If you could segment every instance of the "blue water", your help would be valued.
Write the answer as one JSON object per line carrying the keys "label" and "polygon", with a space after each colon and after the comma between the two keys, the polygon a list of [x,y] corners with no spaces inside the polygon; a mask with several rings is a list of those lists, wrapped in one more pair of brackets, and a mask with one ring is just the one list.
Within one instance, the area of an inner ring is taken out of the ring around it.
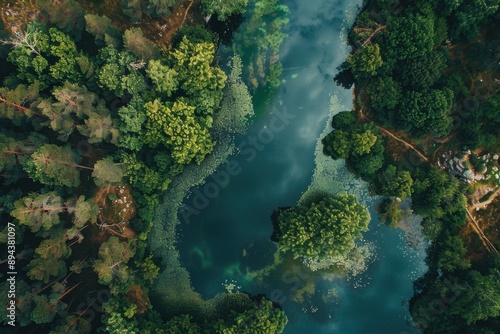
{"label": "blue water", "polygon": [[[347,14],[357,2],[347,1],[283,1],[290,9],[290,23],[287,29],[288,37],[281,48],[280,57],[285,69],[283,77],[284,83],[267,110],[266,116],[253,124],[245,135],[235,139],[240,153],[230,157],[228,164],[220,166],[214,177],[209,177],[204,185],[198,187],[184,203],[199,208],[199,213],[180,218],[178,246],[182,263],[190,273],[193,287],[207,299],[224,290],[223,283],[235,281],[242,291],[265,294],[272,299],[280,302],[290,321],[284,333],[392,333],[401,334],[418,332],[408,324],[409,316],[407,301],[412,296],[412,282],[424,269],[422,249],[415,251],[407,247],[407,241],[401,230],[393,230],[381,225],[375,210],[376,200],[369,201],[372,220],[365,238],[376,245],[376,256],[366,272],[352,279],[340,277],[330,281],[297,265],[288,262],[280,267],[261,284],[250,281],[245,271],[251,257],[251,267],[255,269],[271,263],[273,246],[269,241],[272,230],[270,218],[271,212],[281,206],[294,206],[310,183],[315,166],[314,155],[315,146],[329,116],[329,103],[331,94],[336,94],[347,110],[352,107],[352,93],[334,85],[332,79],[338,66],[348,54],[346,44],[340,40],[342,26]],[[297,302],[292,300],[293,293],[312,282],[315,284],[313,294],[305,294],[304,300]]]}

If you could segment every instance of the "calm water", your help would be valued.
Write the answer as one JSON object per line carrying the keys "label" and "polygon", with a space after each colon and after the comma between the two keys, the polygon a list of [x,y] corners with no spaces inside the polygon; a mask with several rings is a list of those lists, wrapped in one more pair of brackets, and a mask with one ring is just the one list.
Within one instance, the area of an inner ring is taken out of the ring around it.
{"label": "calm water", "polygon": [[[272,299],[281,303],[290,320],[284,333],[418,333],[408,323],[407,300],[412,296],[412,281],[424,270],[423,251],[408,250],[403,233],[381,225],[374,210],[376,200],[368,200],[372,216],[370,230],[364,237],[376,245],[376,255],[367,272],[352,279],[338,278],[331,281],[308,271],[297,263],[288,260],[260,284],[251,281],[246,268],[259,269],[272,262],[273,245],[268,241],[272,231],[270,216],[273,210],[281,206],[293,206],[310,184],[315,165],[314,154],[316,143],[327,121],[330,96],[335,93],[348,110],[352,105],[352,93],[335,86],[332,80],[338,66],[347,56],[348,50],[340,38],[342,25],[348,12],[353,10],[355,3],[350,1],[291,0],[285,1],[290,9],[289,35],[282,47],[281,58],[285,69],[283,78],[285,82],[269,108],[266,117],[253,124],[247,134],[235,140],[241,152],[229,158],[230,163],[220,167],[213,177],[208,177],[206,185],[198,187],[184,202],[200,212],[180,218],[178,246],[183,264],[190,273],[194,288],[207,299],[224,290],[223,282],[235,282],[242,291],[265,294]],[[302,300],[293,300],[297,291],[308,287],[312,293],[303,295]]]}

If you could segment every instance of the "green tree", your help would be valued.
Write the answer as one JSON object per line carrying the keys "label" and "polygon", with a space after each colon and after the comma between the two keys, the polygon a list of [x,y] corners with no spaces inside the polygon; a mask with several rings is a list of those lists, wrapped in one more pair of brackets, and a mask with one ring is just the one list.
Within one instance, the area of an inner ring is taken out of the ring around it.
{"label": "green tree", "polygon": [[64,211],[64,205],[62,204],[61,197],[58,196],[53,192],[39,194],[37,193],[32,193],[24,198],[17,200],[14,204],[15,209],[11,213],[12,216],[18,220],[20,224],[28,226],[33,233],[37,233],[40,229],[49,230],[51,227],[60,223],[59,214]]}
{"label": "green tree", "polygon": [[118,127],[115,120],[111,116],[109,110],[103,105],[98,105],[98,112],[92,112],[88,113],[88,118],[84,120],[84,123],[77,126],[78,131],[83,135],[88,137],[88,143],[112,142],[110,143],[116,144],[120,135]]}
{"label": "green tree", "polygon": [[227,64],[231,67],[231,71],[228,77],[225,89],[220,111],[214,115],[214,122],[213,126],[216,131],[225,131],[233,133],[242,133],[245,131],[248,118],[254,114],[252,98],[245,83],[241,80],[242,68],[241,58],[236,54]]}
{"label": "green tree", "polygon": [[302,257],[315,260],[338,255],[346,255],[354,246],[354,239],[361,237],[361,232],[367,230],[370,217],[367,209],[359,202],[355,196],[346,194],[342,194],[335,196],[326,196],[308,205],[300,204],[294,209],[281,212],[278,219],[280,229],[282,234],[279,240],[279,248],[283,251],[291,251],[295,258]]}
{"label": "green tree", "polygon": [[192,321],[192,317],[188,315],[179,315],[181,316],[176,316],[171,319],[167,321],[163,327],[166,334],[182,333],[191,334],[197,334],[202,333],[200,328],[197,324]]}
{"label": "green tree", "polygon": [[199,164],[207,154],[211,152],[214,146],[214,143],[207,128],[201,125],[195,118],[195,108],[187,104],[181,100],[174,102],[171,107],[165,106],[157,100],[153,102],[149,102],[145,104],[147,120],[146,127],[145,142],[152,147],[157,147],[160,143],[165,145],[172,150],[172,156],[177,163],[182,164],[187,164],[194,160]]}
{"label": "green tree", "polygon": [[365,132],[358,134],[352,134],[352,154],[355,156],[360,156],[369,153],[371,149],[377,140],[377,136],[370,131],[372,130],[366,130]]}
{"label": "green tree", "polygon": [[446,233],[436,241],[440,244],[436,247],[438,250],[439,254],[437,262],[438,267],[445,271],[453,271],[458,269],[462,269],[461,270],[470,268],[470,260],[466,257],[467,253],[467,250],[464,245],[463,241],[457,236],[452,236]]}
{"label": "green tree", "polygon": [[166,95],[168,98],[177,90],[178,86],[177,72],[173,69],[161,64],[160,60],[150,60],[146,72],[153,83],[155,90]]}
{"label": "green tree", "polygon": [[378,187],[377,192],[384,195],[394,197],[400,198],[402,200],[407,197],[411,196],[412,190],[413,180],[409,171],[397,171],[396,167],[392,165],[388,165],[384,171],[378,175]]}
{"label": "green tree", "polygon": [[73,214],[73,223],[77,228],[81,228],[88,222],[92,223],[92,224],[96,223],[99,212],[99,208],[97,204],[91,199],[85,201],[85,196],[80,195],[74,204],[71,208],[72,209],[68,208],[68,212]]}
{"label": "green tree", "polygon": [[350,156],[352,149],[352,143],[351,139],[350,134],[344,131],[340,130],[335,130],[330,133],[324,138],[322,140],[323,146],[324,144],[323,150],[324,154],[330,156],[335,160],[340,159],[346,159]]}
{"label": "green tree", "polygon": [[128,267],[125,265],[134,253],[131,249],[128,243],[119,241],[117,237],[112,236],[109,240],[100,245],[98,256],[100,257],[94,262],[94,270],[98,275],[99,281],[105,284],[109,284],[116,275],[121,281],[126,281],[128,277]]}
{"label": "green tree", "polygon": [[469,325],[478,321],[500,316],[500,291],[497,286],[500,286],[500,273],[497,269],[493,269],[489,275],[483,275],[476,271],[472,271],[468,272],[466,283],[463,293],[459,295],[457,299],[451,306],[451,313],[462,317]]}
{"label": "green tree", "polygon": [[458,181],[452,176],[438,169],[432,168],[428,170],[419,169],[415,173],[413,189],[412,203],[416,213],[427,216],[431,216],[435,218],[441,218],[451,208],[449,204],[453,202],[457,209],[465,208],[465,198],[460,191]]}
{"label": "green tree", "polygon": [[380,51],[380,45],[376,44],[370,44],[360,48],[354,54],[350,54],[347,58],[347,63],[351,71],[356,79],[368,78],[376,74],[378,69],[383,65],[382,57]]}
{"label": "green tree", "polygon": [[219,323],[214,326],[215,333],[226,334],[234,334],[239,333],[243,334],[260,333],[278,334],[282,333],[288,321],[288,319],[283,311],[273,306],[272,302],[262,297],[258,305],[235,316],[234,319],[227,324]]}
{"label": "green tree", "polygon": [[98,161],[94,166],[94,169],[92,174],[94,181],[98,187],[103,187],[109,184],[114,185],[118,185],[122,184],[124,175],[124,169],[122,165],[117,163],[114,163],[112,158],[108,157]]}
{"label": "green tree", "polygon": [[469,1],[462,1],[457,9],[453,14],[453,19],[450,31],[450,36],[457,41],[460,37],[464,37],[470,40],[476,37],[479,33],[480,26],[491,16],[497,12],[500,4],[500,0],[491,0],[487,1],[479,0],[473,0]]}
{"label": "green tree", "polygon": [[367,87],[367,92],[370,99],[371,108],[375,111],[378,117],[385,120],[392,120],[392,116],[402,98],[402,90],[400,84],[391,77],[385,76],[383,77],[376,77]]}
{"label": "green tree", "polygon": [[61,185],[71,187],[77,187],[80,183],[79,172],[79,168],[90,169],[91,168],[77,164],[78,156],[68,147],[61,147],[51,144],[45,144],[34,152],[28,160],[24,164],[24,169],[33,180],[49,185]]}
{"label": "green tree", "polygon": [[51,277],[61,277],[67,274],[67,266],[63,260],[50,258],[48,259],[38,258],[34,258],[28,265],[28,272],[27,274],[30,279],[43,281],[44,283],[48,283]]}
{"label": "green tree", "polygon": [[63,229],[60,229],[52,233],[50,238],[44,239],[36,249],[35,248],[35,253],[39,255],[43,259],[65,259],[70,256],[72,252],[70,247],[68,247],[66,243],[67,239]]}
{"label": "green tree", "polygon": [[118,110],[119,122],[119,128],[121,135],[119,136],[117,146],[125,148],[135,151],[138,151],[142,148],[144,143],[142,138],[143,126],[147,119],[144,106],[144,102],[141,98],[134,97],[127,105],[122,107]]}
{"label": "green tree", "polygon": [[220,68],[213,66],[215,54],[215,47],[213,43],[204,42],[200,43],[194,43],[190,41],[184,36],[178,47],[169,53],[174,63],[173,68],[178,74],[178,78],[181,88],[185,91],[192,102],[198,108],[197,113],[203,115],[211,115],[216,108],[218,108],[222,97],[226,79],[226,75]]}
{"label": "green tree", "polygon": [[57,299],[55,302],[50,300],[47,296],[43,295],[33,295],[33,300],[36,305],[31,314],[32,320],[37,324],[51,323],[56,315],[57,303]]}
{"label": "green tree", "polygon": [[382,57],[392,60],[402,60],[420,57],[430,53],[434,44],[434,23],[432,17],[419,15],[410,14],[401,17],[391,16],[387,26],[388,34],[386,32],[387,44],[384,48],[385,53],[382,53]]}
{"label": "green tree", "polygon": [[417,90],[423,90],[432,87],[441,77],[444,71],[447,67],[447,60],[445,54],[438,51],[429,53],[417,58],[410,59],[404,62],[400,69],[402,81],[402,84],[410,89]]}
{"label": "green tree", "polygon": [[4,88],[0,88],[0,117],[9,119],[14,125],[20,126],[24,120],[31,117],[36,113],[32,108],[34,102],[38,99],[39,93],[39,86],[37,81],[33,85],[27,86],[22,84],[17,86],[15,89],[11,90]]}
{"label": "green tree", "polygon": [[411,91],[407,93],[401,104],[401,114],[400,116],[403,121],[406,128],[411,129],[414,133],[419,135],[432,134],[436,136],[442,136],[447,134],[451,131],[452,123],[452,119],[450,114],[450,110],[453,102],[453,92],[446,88],[442,90],[435,89],[421,93],[416,91]]}
{"label": "green tree", "polygon": [[123,96],[126,94],[133,96],[143,93],[146,88],[146,83],[141,70],[145,63],[137,58],[129,51],[119,51],[112,47],[108,46],[100,49],[97,57],[97,61],[99,68],[96,73],[97,77],[97,82],[100,87],[106,89],[119,97]]}
{"label": "green tree", "polygon": [[332,127],[335,129],[349,131],[349,132],[352,130],[356,123],[356,116],[353,111],[343,111],[333,116],[332,121]]}

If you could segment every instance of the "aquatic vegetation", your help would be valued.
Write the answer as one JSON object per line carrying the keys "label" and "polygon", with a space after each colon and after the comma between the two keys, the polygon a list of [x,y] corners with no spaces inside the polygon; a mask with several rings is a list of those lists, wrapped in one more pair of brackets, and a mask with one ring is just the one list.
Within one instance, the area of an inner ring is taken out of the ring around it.
{"label": "aquatic vegetation", "polygon": [[233,46],[234,53],[239,54],[244,65],[243,76],[244,79],[254,93],[254,105],[257,110],[261,110],[260,101],[264,101],[264,106],[270,102],[270,98],[280,84],[280,77],[283,69],[279,59],[279,50],[280,46],[287,35],[283,32],[284,28],[288,22],[288,9],[286,5],[279,4],[279,0],[251,0],[248,7],[247,20],[240,28],[234,37]]}

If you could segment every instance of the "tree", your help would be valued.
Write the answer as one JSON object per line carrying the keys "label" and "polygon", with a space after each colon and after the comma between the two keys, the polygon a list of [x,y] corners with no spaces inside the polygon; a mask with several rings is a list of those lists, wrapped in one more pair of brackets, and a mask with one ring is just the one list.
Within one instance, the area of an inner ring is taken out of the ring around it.
{"label": "tree", "polygon": [[447,67],[447,60],[444,53],[445,52],[435,51],[417,58],[410,59],[404,62],[400,70],[402,80],[402,84],[410,89],[417,90],[423,90],[432,87],[441,77],[443,72]]}
{"label": "tree", "polygon": [[442,136],[447,134],[451,131],[452,123],[452,119],[450,115],[450,111],[453,101],[453,92],[446,88],[442,90],[435,89],[423,92],[411,91],[407,93],[401,104],[401,114],[400,116],[403,121],[406,128],[411,129],[414,133],[419,135],[432,134],[436,136]]}
{"label": "tree", "polygon": [[434,23],[432,17],[428,17],[420,15],[409,14],[401,17],[391,16],[388,22],[387,29],[389,31],[386,35],[387,45],[384,46],[382,55],[384,59],[393,59],[397,61],[402,60],[415,58],[424,56],[430,53],[434,44]]}
{"label": "tree", "polygon": [[26,161],[24,165],[24,169],[33,180],[49,185],[61,185],[71,187],[76,187],[80,184],[79,173],[79,168],[92,169],[88,167],[79,165],[77,163],[78,156],[68,147],[61,147],[51,144],[45,144],[34,152],[29,160]]}
{"label": "tree", "polygon": [[65,259],[71,255],[71,248],[66,245],[67,240],[66,235],[62,229],[60,229],[53,233],[52,233],[51,237],[43,240],[40,244],[35,250],[35,253],[39,255],[43,259]]}
{"label": "tree", "polygon": [[14,204],[15,209],[11,213],[12,216],[18,220],[21,225],[27,225],[33,233],[37,233],[40,229],[49,230],[51,227],[60,223],[59,214],[64,211],[64,207],[62,203],[61,197],[58,196],[53,192],[39,194],[37,193],[32,193],[25,197],[16,201]]}
{"label": "tree", "polygon": [[154,87],[157,92],[165,94],[168,98],[177,90],[178,86],[178,73],[173,69],[161,64],[160,60],[150,60],[146,72],[149,77],[155,85]]}
{"label": "tree", "polygon": [[112,143],[117,144],[120,133],[115,120],[111,116],[108,109],[104,105],[100,105],[99,112],[92,112],[88,113],[88,118],[84,122],[84,123],[77,126],[78,131],[83,135],[88,137],[88,143],[99,143],[103,141]]}
{"label": "tree", "polygon": [[500,4],[500,0],[481,1],[483,0],[473,0],[469,1],[461,1],[459,8],[453,13],[453,19],[450,31],[450,37],[457,41],[462,36],[469,40],[475,38],[479,33],[480,25],[486,21],[488,17],[496,13]]}
{"label": "tree", "polygon": [[109,240],[102,244],[99,249],[99,259],[94,262],[94,270],[98,275],[99,281],[105,284],[109,284],[112,280],[114,276],[118,277],[121,281],[126,281],[128,277],[128,267],[125,265],[134,253],[126,242],[122,242],[116,237],[112,236]]}
{"label": "tree", "polygon": [[388,165],[384,171],[378,175],[378,187],[377,192],[384,195],[398,198],[402,200],[411,195],[412,191],[413,180],[409,171],[397,171],[396,167],[392,165]]}
{"label": "tree", "polygon": [[214,332],[222,334],[229,333],[239,333],[243,334],[260,333],[278,334],[282,333],[288,321],[287,317],[283,311],[273,306],[272,302],[263,298],[260,301],[258,306],[254,306],[240,314],[235,315],[234,319],[233,319],[227,323],[217,323],[214,327]]}
{"label": "tree", "polygon": [[34,258],[28,265],[28,269],[29,269],[27,274],[30,279],[43,281],[44,283],[48,283],[51,277],[60,277],[66,275],[67,271],[67,266],[63,260],[50,258],[48,259],[38,258]]}
{"label": "tree", "polygon": [[437,241],[438,245],[435,246],[438,250],[438,258],[437,263],[438,267],[444,271],[464,270],[470,268],[470,260],[466,257],[467,253],[467,250],[464,245],[463,241],[457,236],[452,236],[448,233],[444,233]]}
{"label": "tree", "polygon": [[114,163],[112,158],[108,157],[100,160],[94,165],[94,169],[92,174],[94,181],[98,187],[103,187],[109,184],[114,185],[119,185],[122,183],[124,175],[124,169],[121,164]]}
{"label": "tree", "polygon": [[55,303],[48,298],[47,296],[43,295],[33,295],[33,300],[36,305],[31,314],[32,320],[37,324],[51,323],[55,317],[56,313],[57,299]]}
{"label": "tree", "polygon": [[[460,191],[458,181],[452,176],[438,169],[432,168],[428,170],[420,169],[416,171],[414,179],[413,189],[412,204],[417,214],[439,218],[443,217],[444,214],[451,209],[456,209],[465,208],[465,198]],[[456,208],[450,207],[448,203],[455,203]],[[460,199],[455,200],[456,196]]]}
{"label": "tree", "polygon": [[6,88],[0,88],[0,117],[9,119],[14,125],[20,126],[25,119],[32,117],[35,113],[32,106],[39,96],[39,85],[36,81],[33,85],[27,86],[22,84],[17,86],[13,91]]}
{"label": "tree", "polygon": [[366,130],[365,132],[358,134],[352,134],[352,154],[355,156],[360,156],[365,154],[370,153],[371,149],[377,140],[377,136],[370,131],[372,130]]}
{"label": "tree", "polygon": [[332,126],[334,129],[343,130],[347,131],[352,130],[356,123],[356,117],[353,111],[343,111],[333,116],[332,121]]}
{"label": "tree", "polygon": [[100,49],[97,57],[97,61],[99,68],[97,71],[97,82],[100,87],[108,90],[118,97],[128,94],[134,96],[144,92],[146,88],[145,80],[140,69],[146,64],[139,60],[129,51],[119,51],[112,47],[108,46]]}
{"label": "tree", "polygon": [[78,228],[82,228],[88,221],[92,224],[96,223],[99,212],[99,208],[97,204],[91,199],[85,201],[85,196],[81,195],[74,204],[71,208],[72,209],[68,208],[68,212],[73,214],[74,218],[73,219],[73,224]]}
{"label": "tree", "polygon": [[122,107],[118,110],[119,122],[119,128],[121,135],[119,136],[117,146],[126,148],[135,151],[139,151],[143,146],[143,137],[142,139],[143,125],[147,119],[144,106],[144,102],[141,98],[134,97],[127,105]]}
{"label": "tree", "polygon": [[361,237],[361,232],[367,230],[370,217],[367,209],[359,202],[355,196],[346,194],[342,194],[334,196],[326,196],[309,204],[300,204],[293,209],[281,212],[278,219],[280,229],[282,234],[279,240],[279,248],[283,251],[291,251],[295,258],[302,257],[316,260],[328,257],[347,254],[354,246],[354,239]]}
{"label": "tree", "polygon": [[200,43],[194,43],[190,41],[184,36],[178,47],[169,53],[174,63],[173,68],[178,74],[178,79],[181,87],[187,94],[190,99],[198,109],[199,115],[211,115],[216,107],[218,107],[221,101],[226,79],[226,75],[220,68],[213,66],[215,54],[215,47],[213,43],[204,42]]}
{"label": "tree", "polygon": [[202,0],[203,9],[206,14],[212,14],[217,13],[218,19],[220,21],[225,21],[229,16],[237,14],[243,14],[245,11],[248,1],[249,0]]}
{"label": "tree", "polygon": [[335,160],[340,159],[347,159],[350,155],[352,148],[352,143],[351,139],[350,134],[344,131],[340,130],[335,130],[330,133],[324,138],[322,140],[323,146],[324,144],[323,150],[324,154],[330,156]]}
{"label": "tree", "polygon": [[467,276],[466,283],[463,293],[459,295],[457,299],[451,306],[451,313],[462,317],[469,325],[478,321],[500,316],[500,292],[498,288],[500,285],[500,272],[494,268],[489,275],[483,275],[476,271],[470,271]]}
{"label": "tree", "polygon": [[371,108],[375,111],[378,117],[382,119],[392,121],[392,116],[402,98],[402,90],[400,84],[391,77],[387,76],[383,77],[376,77],[372,82],[368,84],[367,89],[368,95],[370,99]]}
{"label": "tree", "polygon": [[179,315],[181,316],[176,316],[166,322],[163,328],[166,330],[166,333],[180,333],[193,334],[197,334],[201,333],[201,329],[196,323],[192,321],[192,317],[189,315]]}
{"label": "tree", "polygon": [[96,45],[101,46],[106,45],[111,46],[118,49],[121,48],[122,42],[122,36],[120,30],[113,25],[111,19],[106,16],[100,16],[91,14],[87,14],[85,17],[86,27],[86,31],[95,36],[95,41]]}
{"label": "tree", "polygon": [[182,164],[187,164],[194,160],[199,164],[204,159],[205,155],[211,152],[215,144],[213,141],[207,128],[201,125],[195,118],[195,108],[187,104],[181,100],[174,102],[171,107],[165,106],[157,100],[153,102],[149,102],[145,104],[147,120],[146,127],[145,142],[152,147],[157,147],[160,143],[165,145],[172,150],[172,156],[177,163]]}
{"label": "tree", "polygon": [[364,78],[368,78],[375,75],[377,71],[383,64],[383,62],[380,51],[380,47],[377,43],[361,47],[355,54],[350,54],[347,58],[347,63],[350,70],[353,74],[357,80]]}

